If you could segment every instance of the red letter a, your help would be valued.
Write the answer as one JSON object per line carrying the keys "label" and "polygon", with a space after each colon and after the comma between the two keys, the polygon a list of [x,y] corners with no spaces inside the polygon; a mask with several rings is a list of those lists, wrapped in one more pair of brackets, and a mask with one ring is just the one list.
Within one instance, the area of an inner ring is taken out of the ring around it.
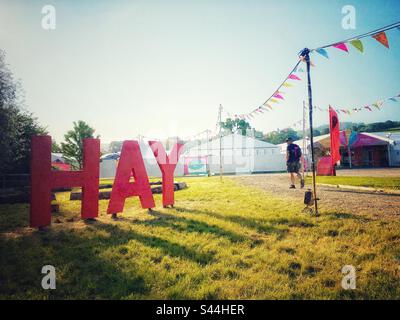
{"label": "red letter a", "polygon": [[[141,202],[142,208],[153,208],[155,205],[147,174],[141,153],[139,145],[137,141],[124,141],[121,153],[120,160],[118,164],[116,176],[112,190],[110,201],[108,206],[107,213],[111,214],[115,214],[123,211],[125,200],[128,197],[135,196],[139,196]],[[129,181],[133,174],[134,179],[133,183]]]}
{"label": "red letter a", "polygon": [[51,136],[33,136],[31,140],[31,191],[30,224],[31,227],[42,227],[51,224],[51,189],[62,187],[75,187],[82,186],[82,198],[81,217],[85,219],[97,217],[98,213],[99,168],[100,148],[100,140],[96,139],[84,139],[83,144],[83,171],[51,171]]}
{"label": "red letter a", "polygon": [[163,206],[174,205],[174,172],[180,156],[181,150],[182,152],[183,144],[178,143],[174,145],[168,157],[163,146],[160,142],[153,141],[149,141],[149,144],[153,152],[162,173],[162,188],[163,202]]}

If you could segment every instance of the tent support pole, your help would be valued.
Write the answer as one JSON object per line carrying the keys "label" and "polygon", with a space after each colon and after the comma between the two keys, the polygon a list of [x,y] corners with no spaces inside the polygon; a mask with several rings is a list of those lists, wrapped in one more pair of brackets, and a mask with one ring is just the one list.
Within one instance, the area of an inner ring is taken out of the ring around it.
{"label": "tent support pole", "polygon": [[223,108],[221,104],[220,103],[219,112],[219,144],[220,166],[220,179],[222,182],[223,168],[223,161],[222,144],[222,110]]}
{"label": "tent support pole", "polygon": [[300,54],[300,56],[304,58],[306,62],[307,68],[307,73],[308,93],[309,115],[310,135],[311,157],[312,166],[313,188],[314,210],[316,215],[318,216],[318,208],[316,188],[316,178],[315,161],[313,133],[313,111],[312,94],[312,90],[310,72],[310,59],[309,55],[310,51],[308,48],[304,48]]}

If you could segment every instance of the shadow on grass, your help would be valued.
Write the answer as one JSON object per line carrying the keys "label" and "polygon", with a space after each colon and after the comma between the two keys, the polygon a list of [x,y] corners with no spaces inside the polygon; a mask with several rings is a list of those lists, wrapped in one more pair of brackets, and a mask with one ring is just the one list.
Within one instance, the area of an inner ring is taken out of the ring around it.
{"label": "shadow on grass", "polygon": [[[57,230],[50,228],[43,232],[38,231],[16,238],[0,237],[1,264],[0,269],[0,299],[14,298],[35,299],[117,299],[128,297],[143,299],[149,294],[152,284],[160,280],[152,279],[151,283],[146,283],[144,275],[147,271],[137,267],[134,258],[126,272],[122,271],[118,263],[119,255],[126,255],[128,250],[121,250],[114,254],[112,251],[109,259],[101,255],[108,250],[126,244],[132,240],[140,242],[144,246],[161,250],[163,255],[189,260],[202,265],[208,264],[213,261],[213,253],[200,253],[190,248],[155,236],[146,235],[130,230],[124,230],[117,226],[96,221],[88,223],[85,230],[73,229]],[[42,277],[41,270],[44,265],[52,265],[56,268],[57,280],[57,290],[43,290],[41,286]]]}
{"label": "shadow on grass", "polygon": [[135,224],[142,224],[148,226],[159,226],[169,228],[181,232],[192,232],[213,234],[219,237],[224,237],[228,239],[233,243],[245,241],[246,237],[242,235],[229,231],[214,225],[210,225],[204,222],[192,219],[188,219],[186,218],[157,211],[153,211],[149,214],[156,218],[152,220],[142,221],[134,221]]}
{"label": "shadow on grass", "polygon": [[277,228],[276,225],[290,226],[289,220],[285,221],[285,222],[277,220],[266,220],[253,217],[247,218],[242,216],[236,215],[222,215],[222,214],[207,210],[197,210],[184,208],[180,207],[176,207],[175,210],[183,212],[188,212],[194,214],[202,214],[210,216],[219,219],[232,222],[255,230],[259,233],[264,234],[274,234],[279,238],[277,239],[281,239],[290,231],[286,228]]}
{"label": "shadow on grass", "polygon": [[213,261],[213,254],[209,253],[201,253],[182,245],[154,236],[144,235],[133,230],[124,230],[115,225],[102,223],[97,221],[91,225],[97,229],[106,231],[113,235],[112,245],[122,245],[132,240],[136,240],[146,246],[159,249],[166,255],[173,257],[177,257],[190,260],[201,265],[205,265]]}
{"label": "shadow on grass", "polygon": [[352,214],[350,213],[340,212],[336,212],[334,213],[324,213],[323,215],[330,218],[331,219],[339,219],[354,220],[367,222],[373,220],[369,218],[361,215]]}
{"label": "shadow on grass", "polygon": [[[4,239],[0,237],[0,250],[2,254],[2,262],[0,268],[0,294],[1,298],[10,299],[16,298],[33,299],[118,299],[133,293],[140,297],[145,295],[150,291],[142,276],[135,272],[128,275],[123,272],[115,265],[99,256],[100,252],[112,246],[116,242],[99,237],[91,239],[82,236],[70,230],[66,231],[56,231],[51,228],[44,232],[34,232],[19,238]],[[44,265],[51,265],[56,268],[57,284],[56,290],[43,290],[41,286],[42,276],[41,270]]]}

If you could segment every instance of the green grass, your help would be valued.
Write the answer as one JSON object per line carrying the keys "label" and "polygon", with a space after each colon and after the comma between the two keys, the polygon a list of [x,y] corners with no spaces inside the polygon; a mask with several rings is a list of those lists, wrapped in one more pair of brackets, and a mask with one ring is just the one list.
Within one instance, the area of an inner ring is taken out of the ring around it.
{"label": "green grass", "polygon": [[[400,190],[400,178],[394,177],[363,177],[359,176],[355,177],[349,176],[318,176],[316,181],[319,183],[329,184],[336,185],[346,185],[355,186],[370,187],[380,189],[385,189]],[[311,177],[308,177],[307,180],[311,182]]]}
{"label": "green grass", "polygon": [[[105,213],[108,200],[100,200],[101,214],[97,222],[86,223],[78,219],[80,203],[67,201],[69,193],[58,193],[62,212],[53,217],[62,223],[54,223],[45,233],[28,228],[28,205],[0,205],[0,298],[55,299],[307,299],[398,299],[400,295],[400,221],[388,218],[376,219],[366,216],[357,216],[349,212],[323,212],[320,218],[310,217],[301,212],[302,204],[275,197],[263,191],[238,185],[228,177],[221,183],[217,177],[185,179],[190,188],[176,193],[176,208],[162,209],[160,195],[156,196],[157,210],[151,214],[139,207],[138,199],[132,198],[126,201],[125,211],[119,221],[112,221]],[[349,263],[357,268],[357,289],[352,292],[341,289],[341,268]],[[57,289],[48,291],[41,289],[41,267],[47,264],[55,265],[57,272]]]}

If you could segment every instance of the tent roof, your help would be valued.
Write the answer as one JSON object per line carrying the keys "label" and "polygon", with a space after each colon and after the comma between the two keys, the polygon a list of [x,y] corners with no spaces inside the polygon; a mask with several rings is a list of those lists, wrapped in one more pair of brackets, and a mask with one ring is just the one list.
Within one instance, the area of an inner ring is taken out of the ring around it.
{"label": "tent roof", "polygon": [[[266,142],[256,139],[253,137],[245,136],[235,133],[229,134],[222,137],[223,148],[229,148],[236,147],[249,149],[258,148],[269,148],[274,149],[279,148],[279,146]],[[211,150],[219,149],[219,142],[220,138],[216,137],[208,142],[202,142],[200,145],[196,144],[190,144],[188,148],[184,151],[187,153],[191,150],[206,150],[210,149]]]}
{"label": "tent roof", "polygon": [[[376,133],[372,133],[362,132],[363,133],[358,133],[353,143],[351,143],[351,147],[375,146],[382,145],[386,145],[392,143],[394,140],[386,137],[382,135],[382,136]],[[314,144],[318,147],[326,149],[330,149],[330,134],[322,135],[314,138]],[[345,146],[344,133],[345,133],[347,141],[349,140],[350,132],[345,131],[341,131],[340,134],[341,146]],[[297,144],[302,145],[303,140],[299,140],[294,142]],[[309,144],[309,140],[307,140],[307,147]]]}

